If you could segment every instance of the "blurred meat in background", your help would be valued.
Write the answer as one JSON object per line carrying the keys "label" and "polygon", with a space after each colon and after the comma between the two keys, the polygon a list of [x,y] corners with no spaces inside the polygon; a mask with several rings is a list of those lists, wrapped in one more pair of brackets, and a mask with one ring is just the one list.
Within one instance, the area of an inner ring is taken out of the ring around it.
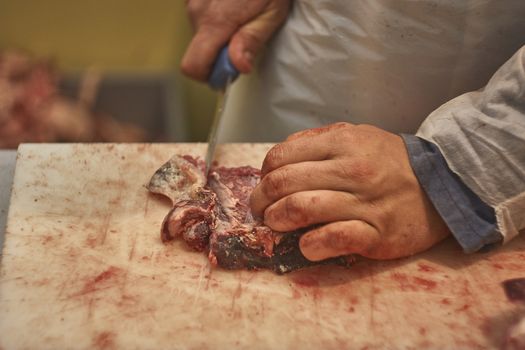
{"label": "blurred meat in background", "polygon": [[35,58],[26,53],[19,50],[5,50],[0,53],[0,148],[15,148],[22,142],[139,142],[149,140],[150,136],[145,129],[135,124],[114,119],[111,115],[94,111],[93,107],[97,94],[101,76],[96,70],[88,70],[81,76],[76,99],[65,97],[59,88],[60,74],[50,59]]}
{"label": "blurred meat in background", "polygon": [[130,142],[134,141],[155,142],[182,142],[206,140],[216,104],[217,94],[206,85],[185,78],[179,72],[180,62],[192,35],[192,29],[186,13],[184,1],[162,0],[149,1],[135,0],[78,1],[56,0],[25,0],[21,1],[0,1],[0,148],[15,148],[20,142]]}

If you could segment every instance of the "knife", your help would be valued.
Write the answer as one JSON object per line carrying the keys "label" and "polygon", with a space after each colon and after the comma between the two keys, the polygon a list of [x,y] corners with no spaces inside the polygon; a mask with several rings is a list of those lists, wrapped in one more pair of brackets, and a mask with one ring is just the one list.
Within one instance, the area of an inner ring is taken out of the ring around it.
{"label": "knife", "polygon": [[235,68],[230,59],[228,53],[228,45],[221,49],[215,62],[208,80],[208,83],[211,88],[219,91],[216,109],[211,128],[208,137],[208,143],[205,161],[205,173],[207,178],[214,157],[217,141],[218,132],[221,126],[221,122],[228,98],[230,86],[239,75],[239,71]]}

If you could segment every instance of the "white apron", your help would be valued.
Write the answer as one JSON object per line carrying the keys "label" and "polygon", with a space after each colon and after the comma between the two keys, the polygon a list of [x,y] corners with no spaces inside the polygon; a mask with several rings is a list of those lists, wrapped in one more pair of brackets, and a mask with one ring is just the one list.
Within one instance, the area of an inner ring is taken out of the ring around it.
{"label": "white apron", "polygon": [[272,142],[281,141],[292,132],[339,121],[372,124],[390,131],[414,133],[425,118],[440,105],[462,93],[482,88],[494,72],[522,45],[525,32],[525,0],[354,0],[295,0],[290,16],[282,28],[261,55],[255,72],[248,76],[243,76],[233,85],[221,134],[221,141]]}

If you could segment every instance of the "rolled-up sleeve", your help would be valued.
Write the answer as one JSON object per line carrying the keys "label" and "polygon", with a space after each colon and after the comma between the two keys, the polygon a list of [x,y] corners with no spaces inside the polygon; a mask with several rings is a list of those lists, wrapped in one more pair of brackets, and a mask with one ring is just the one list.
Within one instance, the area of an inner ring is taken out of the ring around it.
{"label": "rolled-up sleeve", "polygon": [[494,210],[498,230],[503,236],[504,241],[510,240],[525,228],[525,45],[498,70],[482,90],[464,94],[443,105],[428,116],[415,135],[436,145],[451,171],[477,196]]}
{"label": "rolled-up sleeve", "polygon": [[421,186],[453,235],[466,253],[486,250],[501,242],[502,237],[497,228],[494,210],[467,187],[456,174],[451,171],[438,148],[432,143],[412,135],[402,134],[409,156],[410,163]]}

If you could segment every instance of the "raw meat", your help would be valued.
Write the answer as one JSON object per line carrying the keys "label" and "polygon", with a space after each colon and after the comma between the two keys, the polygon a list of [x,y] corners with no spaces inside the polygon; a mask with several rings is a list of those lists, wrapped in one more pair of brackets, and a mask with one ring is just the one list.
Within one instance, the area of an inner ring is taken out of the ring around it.
{"label": "raw meat", "polygon": [[21,142],[88,142],[101,141],[124,142],[137,142],[144,141],[147,135],[144,130],[132,124],[121,122],[103,113],[92,111],[97,93],[97,87],[100,76],[93,70],[89,70],[82,75],[78,98],[74,100],[66,97],[60,92],[59,86],[60,74],[50,59],[34,59],[26,53],[16,50],[0,50],[0,148],[9,148],[16,149]]}
{"label": "raw meat", "polygon": [[[176,155],[161,167],[153,176],[148,186],[149,191],[169,197],[174,205],[164,220],[161,231],[162,241],[169,241],[181,235],[189,246],[198,251],[207,251],[211,263],[228,269],[248,269],[267,268],[279,273],[283,273],[317,264],[306,259],[299,250],[298,241],[303,231],[283,233],[274,232],[260,221],[252,216],[249,207],[249,196],[260,177],[260,170],[247,166],[234,168],[216,167],[211,170],[206,180],[204,173],[204,163],[190,156],[180,156]],[[343,257],[320,262],[325,263],[349,264],[349,260]]]}
{"label": "raw meat", "polygon": [[[516,321],[512,322],[507,332],[503,348],[508,350],[519,349],[525,349],[525,314],[522,314]],[[502,282],[505,293],[509,301],[525,305],[525,278],[516,278],[514,279],[506,280]]]}

